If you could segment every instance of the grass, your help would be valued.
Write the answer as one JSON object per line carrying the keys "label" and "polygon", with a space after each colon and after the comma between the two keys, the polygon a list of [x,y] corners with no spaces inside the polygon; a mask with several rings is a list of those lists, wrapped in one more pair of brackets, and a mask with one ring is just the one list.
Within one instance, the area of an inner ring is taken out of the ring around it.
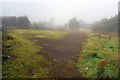
{"label": "grass", "polygon": [[112,78],[117,78],[118,76],[118,67],[119,69],[118,64],[118,37],[113,35],[104,34],[103,36],[103,34],[95,33],[90,33],[89,36],[89,40],[88,38],[87,43],[84,43],[84,45],[82,49],[82,53],[79,57],[78,63],[77,65],[79,69],[79,72],[82,73],[83,76],[87,78],[104,78],[102,77],[107,78],[107,77]]}
{"label": "grass", "polygon": [[[3,65],[3,78],[48,78],[49,71],[48,67],[45,67],[42,65],[51,64],[51,61],[46,58],[45,56],[38,54],[36,53],[38,52],[43,49],[41,48],[43,47],[36,45],[35,46],[35,41],[33,42],[30,41],[29,38],[32,37],[31,35],[37,35],[35,36],[34,37],[52,38],[57,38],[64,37],[62,36],[66,33],[64,32],[49,31],[43,30],[14,30],[12,31],[4,32],[3,35],[4,39],[3,40],[3,60],[4,58]],[[14,39],[12,40],[8,40],[4,38],[8,36],[8,35],[12,36]],[[11,46],[9,48],[5,47],[7,46]],[[42,36],[39,35],[43,34],[42,35]]]}
{"label": "grass", "polygon": [[[31,40],[29,39],[35,38],[39,39],[37,40],[44,38],[57,39],[61,39],[69,32],[63,31],[58,31],[40,30],[10,30],[12,31],[3,32],[3,48],[2,46],[3,53],[2,58],[3,56],[3,78],[49,78],[50,70],[48,66],[50,64],[52,64],[52,61],[48,59],[48,58],[41,54],[38,54],[38,52],[42,51],[43,47],[35,44],[37,43],[36,39]],[[86,78],[99,78],[103,77],[105,78],[107,77],[112,78],[116,78],[119,76],[118,73],[118,50],[118,37],[114,35],[103,34],[95,33],[90,33],[89,36],[89,40],[88,38],[87,43],[83,43],[82,52],[79,56],[77,67],[79,68],[79,72]],[[11,40],[6,39],[7,35],[8,36],[8,35],[13,37],[15,39]],[[55,59],[52,60],[55,61]]]}
{"label": "grass", "polygon": [[[19,30],[19,34],[20,32],[22,34],[30,37],[31,33],[33,35],[36,37],[47,38],[57,39],[60,39],[64,37],[64,35],[65,35],[69,32],[63,31],[57,31],[43,30]],[[25,31],[25,35],[24,33]],[[36,35],[34,35],[34,34],[35,34]],[[32,37],[32,36],[31,35],[31,37]]]}

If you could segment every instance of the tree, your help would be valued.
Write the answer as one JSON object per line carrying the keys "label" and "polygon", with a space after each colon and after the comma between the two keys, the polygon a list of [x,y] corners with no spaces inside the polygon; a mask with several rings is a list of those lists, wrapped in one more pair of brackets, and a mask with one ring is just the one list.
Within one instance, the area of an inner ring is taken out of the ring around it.
{"label": "tree", "polygon": [[112,17],[109,19],[106,18],[101,20],[102,21],[97,22],[93,24],[93,29],[91,30],[95,31],[100,32],[98,31],[102,32],[100,31],[105,32],[117,32],[118,28],[118,15],[117,15],[113,17]]}
{"label": "tree", "polygon": [[19,18],[18,16],[17,22],[17,26],[20,28],[28,28],[30,24],[30,22],[27,16],[20,16]]}
{"label": "tree", "polygon": [[7,29],[14,28],[23,28],[24,29],[29,27],[30,23],[30,22],[27,16],[22,16],[18,17],[14,16],[3,16],[2,19],[2,25],[4,29],[7,28]]}
{"label": "tree", "polygon": [[2,17],[2,25],[5,26],[16,26],[16,19],[18,19],[14,16],[6,16]]}
{"label": "tree", "polygon": [[32,23],[32,26],[30,26],[34,29],[45,30],[51,30],[53,28],[49,27],[48,27],[47,23],[48,25],[48,23],[44,21],[45,22],[36,22]]}
{"label": "tree", "polygon": [[72,29],[79,29],[80,25],[76,18],[74,18],[70,20],[68,25],[70,25],[68,26]]}

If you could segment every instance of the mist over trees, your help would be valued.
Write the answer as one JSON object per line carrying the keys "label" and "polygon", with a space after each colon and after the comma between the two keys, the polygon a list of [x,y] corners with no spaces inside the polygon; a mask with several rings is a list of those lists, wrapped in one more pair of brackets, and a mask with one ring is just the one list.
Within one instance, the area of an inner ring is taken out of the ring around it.
{"label": "mist over trees", "polygon": [[30,24],[31,24],[27,16],[22,16],[17,18],[17,22],[16,22],[18,27],[23,28],[29,28]]}
{"label": "mist over trees", "polygon": [[113,17],[112,17],[109,19],[106,18],[101,20],[101,21],[93,23],[92,26],[93,26],[92,29],[93,31],[102,32],[116,32],[118,29],[118,15],[117,15]]}
{"label": "mist over trees", "polygon": [[77,18],[74,18],[70,20],[68,24],[69,28],[74,29],[79,29],[80,28],[80,24],[77,20]]}
{"label": "mist over trees", "polygon": [[3,29],[4,29],[8,28],[6,29],[15,28],[24,29],[28,29],[31,23],[28,17],[26,16],[22,16],[18,17],[14,16],[3,16],[2,19],[2,23]]}
{"label": "mist over trees", "polygon": [[[56,25],[53,25],[54,21],[54,19],[50,18],[49,22],[44,21],[36,22],[31,23],[28,17],[26,16],[22,16],[18,17],[14,16],[3,16],[2,19],[2,25],[3,29],[32,29],[47,30],[51,30],[55,27],[60,28],[58,29],[63,30],[67,28],[74,29],[81,29],[79,28],[84,29],[92,29],[92,31],[99,32],[116,32],[118,29],[118,25],[120,25],[120,22],[118,22],[118,19],[120,19],[120,15],[117,15],[116,16],[109,18],[110,19],[105,18],[101,20],[90,24],[86,23],[82,20],[77,20],[77,18],[73,18],[69,20],[68,25],[66,22],[65,24],[60,26]],[[120,14],[120,12],[118,13]]]}
{"label": "mist over trees", "polygon": [[39,21],[41,22],[35,22],[31,24],[31,28],[34,29],[45,30],[50,29],[48,30],[52,29],[49,24],[50,23],[48,23],[44,21]]}
{"label": "mist over trees", "polygon": [[85,22],[82,20],[79,21],[80,27],[82,29],[91,29],[92,25],[93,24],[89,24]]}
{"label": "mist over trees", "polygon": [[2,17],[2,26],[6,26],[4,27],[9,26],[16,26],[17,25],[16,21],[17,23],[17,17],[13,16],[6,16]]}

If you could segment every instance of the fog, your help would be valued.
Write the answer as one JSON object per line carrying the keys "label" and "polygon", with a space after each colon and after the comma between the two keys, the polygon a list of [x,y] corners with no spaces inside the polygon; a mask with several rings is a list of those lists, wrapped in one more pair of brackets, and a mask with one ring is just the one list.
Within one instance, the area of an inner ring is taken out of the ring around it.
{"label": "fog", "polygon": [[[2,16],[20,16],[27,15],[29,17],[30,21],[34,22],[39,21],[49,21],[50,19],[54,19],[54,24],[57,25],[62,25],[69,22],[70,19],[75,17],[79,20],[82,20],[88,23],[92,23],[92,22],[101,20],[103,18],[109,18],[116,15],[118,12],[118,1],[120,0],[56,0],[41,0],[37,1],[30,0],[29,2],[26,0],[22,0],[19,2],[8,2],[8,0],[5,1],[7,2],[3,2],[2,0]],[[22,2],[23,1],[25,2]]]}

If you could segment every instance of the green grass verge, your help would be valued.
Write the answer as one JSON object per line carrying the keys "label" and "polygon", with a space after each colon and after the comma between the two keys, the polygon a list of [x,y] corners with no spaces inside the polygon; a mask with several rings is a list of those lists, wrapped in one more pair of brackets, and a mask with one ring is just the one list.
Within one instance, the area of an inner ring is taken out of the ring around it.
{"label": "green grass verge", "polygon": [[79,56],[78,64],[77,65],[79,69],[79,72],[83,74],[82,75],[86,78],[104,78],[102,77],[107,78],[107,77],[112,78],[117,78],[118,76],[118,67],[119,69],[118,64],[118,37],[114,35],[103,34],[95,33],[90,33],[89,35],[89,39],[88,39],[86,44],[85,42],[82,48],[82,54],[80,55]]}

